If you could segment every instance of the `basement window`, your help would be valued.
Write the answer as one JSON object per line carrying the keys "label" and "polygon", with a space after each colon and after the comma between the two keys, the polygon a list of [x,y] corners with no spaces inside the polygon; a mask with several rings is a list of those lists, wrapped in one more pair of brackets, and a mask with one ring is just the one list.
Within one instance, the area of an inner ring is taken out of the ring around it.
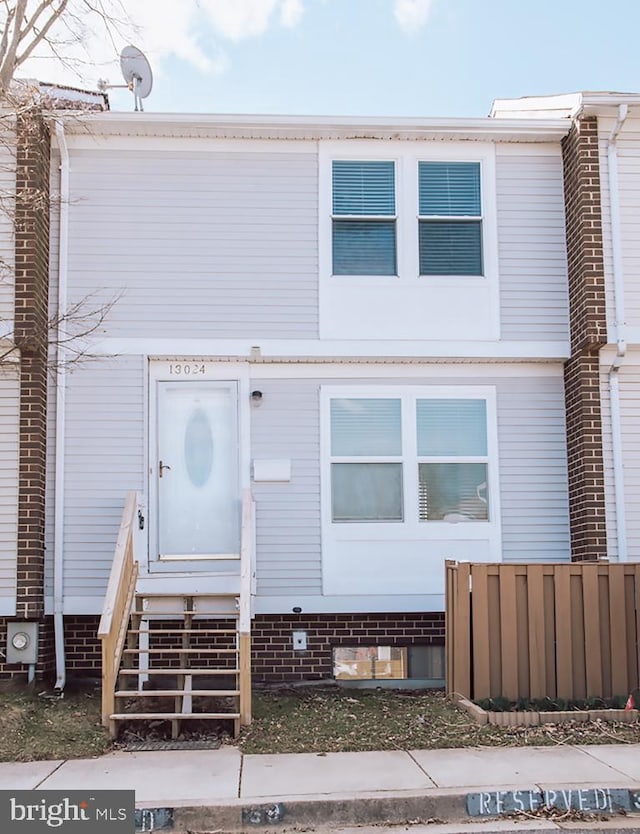
{"label": "basement window", "polygon": [[444,646],[442,642],[430,644],[417,644],[403,647],[381,646],[363,646],[333,647],[333,675],[336,680],[346,683],[351,682],[355,685],[359,682],[376,681],[380,687],[386,682],[415,681],[418,685],[437,687],[444,685],[445,671],[445,661]]}
{"label": "basement window", "polygon": [[358,647],[344,647],[334,648],[333,655],[333,663],[334,677],[338,680],[392,680],[405,679],[407,675],[407,647],[373,646],[360,646]]}

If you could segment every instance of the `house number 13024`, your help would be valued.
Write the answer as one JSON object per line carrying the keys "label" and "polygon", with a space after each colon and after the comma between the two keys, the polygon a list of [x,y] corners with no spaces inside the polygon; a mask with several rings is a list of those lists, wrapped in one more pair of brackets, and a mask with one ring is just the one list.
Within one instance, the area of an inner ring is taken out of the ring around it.
{"label": "house number 13024", "polygon": [[169,374],[176,376],[190,376],[205,375],[205,365],[196,363],[178,363],[169,365]]}

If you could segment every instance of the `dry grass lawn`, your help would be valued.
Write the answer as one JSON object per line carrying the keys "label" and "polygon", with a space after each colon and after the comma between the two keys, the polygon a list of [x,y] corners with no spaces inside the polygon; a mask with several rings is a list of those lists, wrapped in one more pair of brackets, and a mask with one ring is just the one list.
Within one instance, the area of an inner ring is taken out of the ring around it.
{"label": "dry grass lawn", "polygon": [[[253,724],[243,731],[239,744],[244,753],[277,753],[423,749],[451,747],[618,743],[640,743],[640,724],[581,723],[524,728],[478,726],[440,692],[368,691],[315,686],[253,693]],[[22,761],[97,756],[123,743],[112,744],[100,722],[100,695],[95,689],[67,690],[63,699],[51,699],[42,687],[32,690],[13,687],[0,689],[0,761]],[[211,737],[212,729],[193,720],[186,731],[198,739]],[[168,722],[156,722],[146,736],[153,739],[169,738]],[[219,725],[213,732],[223,732],[229,728]],[[138,725],[135,736],[143,736]],[[222,741],[234,743],[227,735]]]}

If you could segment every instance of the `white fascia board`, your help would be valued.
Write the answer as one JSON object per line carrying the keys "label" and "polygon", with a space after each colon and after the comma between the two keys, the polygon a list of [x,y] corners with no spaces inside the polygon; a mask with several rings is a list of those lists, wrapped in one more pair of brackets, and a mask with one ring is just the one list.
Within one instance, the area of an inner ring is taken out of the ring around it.
{"label": "white fascia board", "polygon": [[[614,361],[619,360],[617,345],[611,343],[601,348],[599,355],[599,362],[601,367],[610,368]],[[640,364],[640,343],[635,344],[627,344],[626,351],[621,363],[623,366],[627,365],[636,365]]]}
{"label": "white fascia board", "polygon": [[421,342],[361,340],[348,341],[334,340],[227,340],[164,338],[108,338],[90,345],[90,353],[98,355],[148,355],[170,359],[189,357],[211,357],[258,362],[275,360],[292,361],[364,361],[368,360],[391,361],[398,359],[424,361],[456,360],[511,361],[564,361],[570,357],[569,341],[533,342],[529,341],[469,342]]}
{"label": "white fascia board", "polygon": [[[64,601],[64,615],[101,615],[103,610],[104,600],[104,596],[65,596]],[[53,614],[53,597],[49,596],[45,598],[45,615],[49,615]]]}
{"label": "white fascia board", "polygon": [[490,112],[490,117],[500,120],[509,119],[531,120],[542,119],[574,119],[583,113],[589,115],[607,115],[613,112],[619,105],[640,106],[640,93],[594,92],[584,91],[574,93],[544,96],[536,96],[511,99],[495,99]]}
{"label": "white fascia board", "polygon": [[74,112],[73,117],[57,113],[55,118],[65,120],[65,132],[98,135],[203,137],[277,139],[401,139],[410,140],[433,139],[459,139],[489,141],[557,142],[567,133],[570,125],[566,119],[529,119],[525,122],[522,118],[397,118],[390,117],[364,118],[325,116],[292,116],[209,114],[172,114],[103,112],[79,114]]}
{"label": "white fascia board", "polygon": [[[203,378],[218,379],[230,379],[247,378],[254,382],[272,379],[338,379],[343,380],[392,378],[398,381],[403,380],[423,379],[426,373],[432,381],[438,379],[447,380],[466,379],[471,375],[475,377],[510,378],[516,375],[520,377],[564,377],[564,362],[539,362],[526,360],[514,362],[455,362],[422,360],[410,361],[368,361],[314,362],[278,360],[251,363],[246,360],[210,357],[196,359],[205,366]],[[150,379],[169,379],[167,368],[173,360],[162,357],[150,356]]]}
{"label": "white fascia board", "polygon": [[374,596],[365,595],[343,596],[255,596],[254,601],[254,610],[256,614],[284,614],[293,613],[293,607],[299,607],[303,616],[307,614],[366,613],[406,613],[423,612],[427,613],[444,611],[444,594],[432,594],[430,595],[396,595]]}
{"label": "white fascia board", "polygon": [[580,110],[583,93],[569,93],[565,94],[542,96],[528,96],[512,99],[494,99],[490,113],[491,118],[502,120],[509,119],[545,119],[553,118],[566,120],[574,116]]}
{"label": "white fascia board", "polygon": [[[432,594],[430,595],[339,596],[310,596],[302,595],[280,596],[255,596],[254,601],[254,610],[256,614],[284,614],[293,613],[293,607],[300,607],[303,614],[370,613],[394,613],[435,612],[444,611],[444,594]],[[97,615],[102,613],[103,597],[90,597],[66,596],[64,602],[64,615]],[[45,613],[49,615],[52,611],[52,598],[47,598],[45,602]],[[0,614],[5,613],[0,606]],[[15,615],[15,600],[14,609],[11,615]]]}

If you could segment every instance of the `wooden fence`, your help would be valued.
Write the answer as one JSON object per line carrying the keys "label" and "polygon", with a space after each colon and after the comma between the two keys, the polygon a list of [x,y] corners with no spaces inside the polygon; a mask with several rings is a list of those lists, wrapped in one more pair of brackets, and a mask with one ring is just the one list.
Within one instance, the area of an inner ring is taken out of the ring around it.
{"label": "wooden fence", "polygon": [[446,566],[446,598],[447,690],[475,699],[503,696],[510,699],[547,697],[569,699],[626,695],[639,685],[640,585],[640,564],[575,563],[567,564],[470,564],[447,561]]}

